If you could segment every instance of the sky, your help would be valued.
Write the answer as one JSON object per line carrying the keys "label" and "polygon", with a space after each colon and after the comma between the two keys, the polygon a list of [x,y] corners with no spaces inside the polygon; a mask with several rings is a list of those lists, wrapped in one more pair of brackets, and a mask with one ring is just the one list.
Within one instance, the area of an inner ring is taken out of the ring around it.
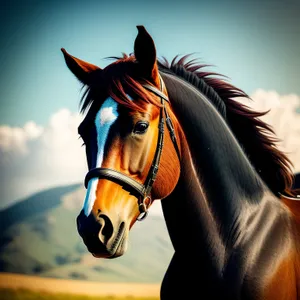
{"label": "sky", "polygon": [[133,45],[137,32],[136,25],[144,25],[155,41],[158,57],[165,57],[170,61],[175,55],[193,53],[201,62],[213,65],[208,69],[228,76],[231,83],[240,88],[250,95],[264,95],[262,103],[270,103],[270,99],[286,102],[287,117],[277,126],[291,129],[294,148],[300,133],[294,123],[286,127],[288,121],[298,122],[298,116],[294,114],[295,109],[299,111],[300,79],[300,2],[271,0],[263,1],[223,1],[219,0],[199,1],[66,1],[11,0],[13,1],[1,1],[0,22],[0,136],[0,209],[32,193],[47,187],[79,181],[83,179],[86,171],[86,165],[83,151],[77,138],[77,127],[81,118],[78,114],[78,107],[82,88],[66,66],[60,48],[64,47],[71,54],[104,68],[110,61],[105,57],[118,56],[123,52],[128,53],[133,52]]}

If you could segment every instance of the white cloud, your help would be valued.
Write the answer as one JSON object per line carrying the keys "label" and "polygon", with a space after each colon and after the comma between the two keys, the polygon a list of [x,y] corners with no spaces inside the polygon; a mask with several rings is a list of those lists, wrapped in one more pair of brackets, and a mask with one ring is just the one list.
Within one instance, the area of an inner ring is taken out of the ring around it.
{"label": "white cloud", "polygon": [[[23,198],[43,189],[59,185],[82,182],[87,171],[84,147],[81,147],[82,141],[78,139],[77,128],[82,118],[79,114],[72,113],[66,109],[61,109],[50,118],[48,125],[43,128],[31,121],[20,127],[0,126],[0,205],[0,209],[12,203],[16,200]],[[295,166],[295,170],[300,171],[300,114],[295,113],[300,104],[300,98],[296,95],[286,95],[282,96],[273,91],[257,90],[252,96],[253,101],[248,104],[257,110],[262,111],[272,109],[263,119],[273,126],[277,134],[283,141],[281,145],[282,149],[287,152]],[[151,209],[151,213],[160,214],[160,206],[158,202]],[[66,198],[65,205],[70,205]],[[84,191],[78,192],[81,196]],[[82,201],[78,196],[78,202]]]}
{"label": "white cloud", "polygon": [[58,185],[82,182],[87,171],[85,155],[85,149],[81,147],[82,141],[78,139],[77,128],[82,118],[79,114],[72,113],[66,109],[61,109],[50,118],[48,125],[43,128],[31,121],[25,124],[22,128],[5,126],[0,126],[0,166],[1,170],[0,181],[0,208],[4,207],[18,199],[25,197],[40,190]]}
{"label": "white cloud", "polygon": [[278,147],[285,152],[294,165],[294,172],[300,172],[300,114],[295,111],[300,108],[300,97],[294,94],[286,95],[280,95],[274,91],[265,91],[259,88],[251,97],[254,101],[249,101],[248,105],[252,107],[257,111],[265,111],[270,110],[269,113],[262,117],[262,119],[272,126],[277,136],[281,141]]}
{"label": "white cloud", "polygon": [[11,152],[16,155],[20,154],[23,155],[27,154],[28,152],[27,142],[31,140],[37,139],[42,133],[43,130],[42,127],[36,125],[34,122],[30,121],[25,124],[23,128],[18,127],[0,126],[0,150],[1,156],[5,155],[9,155]]}

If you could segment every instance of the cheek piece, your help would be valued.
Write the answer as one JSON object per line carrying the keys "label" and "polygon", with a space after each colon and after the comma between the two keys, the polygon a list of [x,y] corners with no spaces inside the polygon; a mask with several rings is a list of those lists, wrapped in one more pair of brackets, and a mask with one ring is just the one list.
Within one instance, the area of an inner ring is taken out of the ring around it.
{"label": "cheek piece", "polygon": [[160,160],[164,141],[164,134],[165,122],[172,141],[179,159],[180,161],[180,154],[178,145],[173,124],[165,106],[165,101],[170,102],[166,95],[162,92],[164,84],[160,76],[160,90],[153,86],[148,84],[143,84],[142,86],[159,97],[162,105],[160,111],[158,130],[158,139],[153,161],[144,184],[138,182],[125,174],[109,168],[92,168],[87,174],[85,178],[85,187],[87,188],[89,180],[93,178],[104,178],[117,183],[137,197],[138,201],[139,209],[140,214],[137,219],[139,221],[145,219],[148,213],[148,209],[152,201],[150,194],[153,184],[155,181],[159,167]]}

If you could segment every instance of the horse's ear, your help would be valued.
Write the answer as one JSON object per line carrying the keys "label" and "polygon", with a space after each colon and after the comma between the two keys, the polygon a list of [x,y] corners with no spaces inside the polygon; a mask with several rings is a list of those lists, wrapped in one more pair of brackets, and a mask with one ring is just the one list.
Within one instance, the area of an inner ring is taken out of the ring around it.
{"label": "horse's ear", "polygon": [[90,80],[90,76],[89,76],[91,72],[96,70],[100,70],[100,68],[94,65],[77,58],[71,55],[63,48],[61,48],[62,53],[63,52],[66,64],[70,70],[82,83],[87,84],[88,84]]}
{"label": "horse's ear", "polygon": [[157,62],[155,45],[153,40],[149,33],[146,30],[144,26],[137,26],[138,34],[135,40],[134,47],[134,54],[136,59],[141,66],[141,70],[144,74],[146,78],[151,80],[154,83],[159,86],[159,76]]}

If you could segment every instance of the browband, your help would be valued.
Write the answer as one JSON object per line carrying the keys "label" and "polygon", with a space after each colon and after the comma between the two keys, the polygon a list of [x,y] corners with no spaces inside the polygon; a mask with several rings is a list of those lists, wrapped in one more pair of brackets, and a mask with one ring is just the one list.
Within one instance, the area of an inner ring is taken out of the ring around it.
{"label": "browband", "polygon": [[146,89],[152,92],[161,98],[168,102],[169,102],[169,100],[167,96],[155,87],[151,85],[147,84],[143,84],[142,86]]}

